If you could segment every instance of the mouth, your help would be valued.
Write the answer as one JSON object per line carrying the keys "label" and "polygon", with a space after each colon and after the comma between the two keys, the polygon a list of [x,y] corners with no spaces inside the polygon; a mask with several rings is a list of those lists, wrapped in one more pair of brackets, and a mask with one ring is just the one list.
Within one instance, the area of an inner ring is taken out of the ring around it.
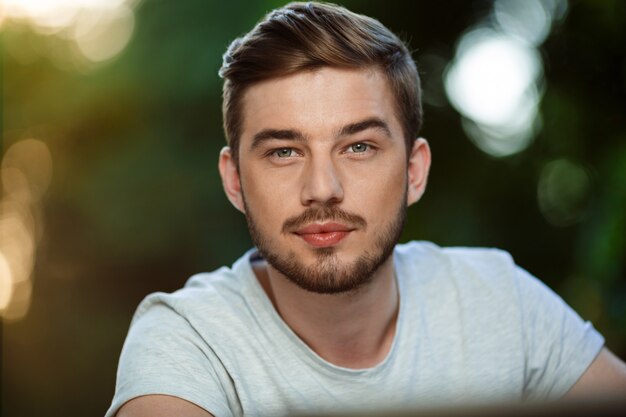
{"label": "mouth", "polygon": [[319,248],[334,246],[339,243],[356,229],[339,223],[326,223],[324,224],[311,224],[299,229],[294,232],[297,236],[303,239],[307,243],[312,246]]}

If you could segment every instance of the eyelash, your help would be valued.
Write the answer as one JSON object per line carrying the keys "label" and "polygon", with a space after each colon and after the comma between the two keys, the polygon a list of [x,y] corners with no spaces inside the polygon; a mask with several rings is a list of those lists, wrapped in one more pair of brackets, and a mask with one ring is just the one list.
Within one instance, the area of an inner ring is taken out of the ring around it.
{"label": "eyelash", "polygon": [[[345,151],[342,153],[357,155],[362,154],[366,154],[377,149],[372,145],[368,143],[364,142],[356,142],[346,147]],[[293,153],[298,153],[295,148],[289,147],[282,147],[278,148],[274,148],[268,151],[265,155],[268,157],[278,159],[287,159],[293,157]],[[366,148],[360,152],[354,151],[353,147],[358,145],[362,145]],[[290,155],[286,156],[279,156],[279,152],[287,150],[291,151]]]}
{"label": "eyelash", "polygon": [[[274,157],[278,159],[284,159],[292,157],[294,152],[296,152],[294,148],[288,147],[282,147],[280,148],[276,148],[269,151],[266,155],[269,157]],[[278,153],[287,150],[291,151],[291,154],[287,156],[283,156],[283,157],[279,156]]]}
{"label": "eyelash", "polygon": [[[359,142],[352,144],[346,149],[348,149],[347,153],[352,153],[356,154],[365,153],[368,151],[370,151],[373,149],[372,145],[369,144],[364,142]],[[364,150],[360,152],[354,151],[353,147],[357,146],[358,145],[362,145],[366,148]],[[352,152],[351,152],[348,150],[352,150]]]}

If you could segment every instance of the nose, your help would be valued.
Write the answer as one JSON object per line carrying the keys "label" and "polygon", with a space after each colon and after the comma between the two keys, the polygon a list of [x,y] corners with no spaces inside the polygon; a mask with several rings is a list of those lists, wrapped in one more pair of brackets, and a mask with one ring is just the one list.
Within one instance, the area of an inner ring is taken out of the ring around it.
{"label": "nose", "polygon": [[307,163],[306,169],[302,172],[303,178],[303,184],[301,192],[301,201],[304,206],[319,204],[325,205],[336,204],[342,201],[344,197],[344,192],[341,179],[332,158],[320,158],[311,158]]}

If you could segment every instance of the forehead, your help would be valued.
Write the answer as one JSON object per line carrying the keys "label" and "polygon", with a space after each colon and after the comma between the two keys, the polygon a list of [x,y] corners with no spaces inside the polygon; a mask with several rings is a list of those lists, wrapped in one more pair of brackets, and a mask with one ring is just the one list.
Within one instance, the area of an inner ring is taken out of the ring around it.
{"label": "forehead", "polygon": [[242,116],[243,126],[241,138],[242,142],[248,140],[257,132],[264,129],[296,129],[312,137],[329,134],[345,125],[361,120],[374,117],[382,119],[388,124],[393,135],[400,135],[401,130],[395,111],[395,100],[387,79],[378,69],[347,69],[324,67],[310,71],[303,71],[286,76],[263,81],[249,87],[243,96]]}

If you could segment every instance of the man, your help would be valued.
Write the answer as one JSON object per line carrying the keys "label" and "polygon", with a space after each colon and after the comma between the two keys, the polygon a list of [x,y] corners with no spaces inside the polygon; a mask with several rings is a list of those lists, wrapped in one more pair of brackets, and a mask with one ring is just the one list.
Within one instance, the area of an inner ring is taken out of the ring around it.
{"label": "man", "polygon": [[332,5],[292,3],[272,12],[247,35],[233,42],[224,56],[224,124],[229,146],[220,153],[219,169],[227,197],[246,217],[255,246],[231,267],[192,277],[185,288],[172,294],[152,294],[138,308],[120,359],[116,394],[107,416],[184,416],[284,415],[315,411],[368,410],[556,398],[596,392],[626,393],[626,365],[603,346],[603,338],[546,287],[512,262],[507,253],[488,249],[440,248],[424,241],[397,245],[408,205],[417,202],[425,191],[431,156],[427,142],[418,136],[421,124],[419,78],[406,46],[379,22]]}

